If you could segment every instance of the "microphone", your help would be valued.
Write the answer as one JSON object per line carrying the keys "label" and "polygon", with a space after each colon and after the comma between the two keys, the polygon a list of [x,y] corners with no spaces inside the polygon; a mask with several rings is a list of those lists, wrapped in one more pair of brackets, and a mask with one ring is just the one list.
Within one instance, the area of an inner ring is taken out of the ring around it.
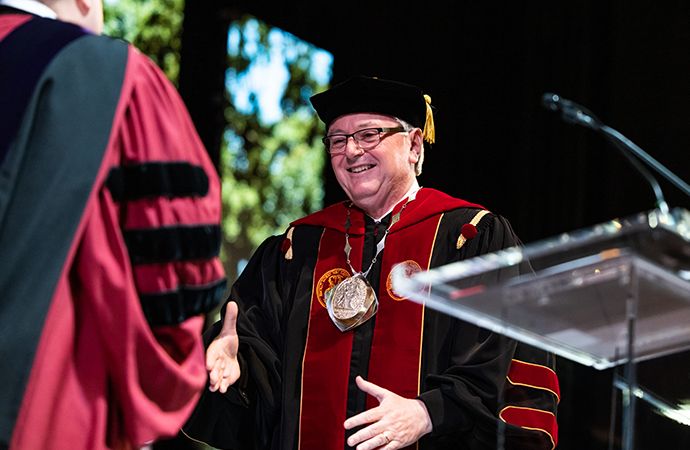
{"label": "microphone", "polygon": [[656,198],[656,205],[663,213],[667,213],[669,209],[665,201],[659,184],[652,175],[641,163],[646,164],[664,177],[684,193],[690,197],[690,186],[664,166],[619,132],[603,123],[590,111],[574,102],[563,98],[553,93],[546,93],[542,95],[541,103],[543,107],[554,112],[560,112],[563,120],[568,123],[582,125],[601,133],[614,147],[618,149],[649,183],[653,190]]}
{"label": "microphone", "polygon": [[560,112],[562,118],[566,123],[582,125],[598,131],[603,124],[586,108],[562,97],[553,93],[544,93],[542,97],[541,103],[543,107],[554,112]]}

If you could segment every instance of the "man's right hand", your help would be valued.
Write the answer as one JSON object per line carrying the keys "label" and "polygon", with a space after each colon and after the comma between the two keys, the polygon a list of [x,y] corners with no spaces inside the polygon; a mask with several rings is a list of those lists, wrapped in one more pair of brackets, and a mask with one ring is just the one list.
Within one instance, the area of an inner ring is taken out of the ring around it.
{"label": "man's right hand", "polygon": [[213,392],[220,390],[221,393],[225,393],[230,385],[235,383],[240,376],[240,368],[237,356],[239,344],[239,339],[236,330],[236,323],[238,312],[238,305],[234,302],[228,302],[223,326],[219,335],[215,338],[206,351],[206,368],[209,373],[210,384],[209,389]]}

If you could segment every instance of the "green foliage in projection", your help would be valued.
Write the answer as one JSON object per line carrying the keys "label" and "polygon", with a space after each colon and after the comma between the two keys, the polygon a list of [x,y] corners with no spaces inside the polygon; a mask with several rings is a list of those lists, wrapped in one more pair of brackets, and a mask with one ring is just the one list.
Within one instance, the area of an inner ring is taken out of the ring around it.
{"label": "green foliage in projection", "polygon": [[104,5],[104,34],[123,39],[131,43],[143,53],[149,56],[163,71],[168,78],[176,85],[179,73],[181,39],[183,20],[184,0],[105,0]]}
{"label": "green foliage in projection", "polygon": [[[230,26],[228,51],[227,94],[231,106],[226,109],[227,127],[221,152],[221,164],[224,214],[223,227],[225,241],[223,254],[229,279],[234,279],[239,261],[248,259],[257,246],[267,237],[284,232],[291,221],[321,209],[323,205],[323,184],[322,175],[325,162],[325,152],[321,140],[325,130],[307,100],[311,94],[324,90],[330,78],[331,56],[291,35],[248,16]],[[276,84],[285,89],[274,94],[275,112],[263,99]],[[319,74],[316,65],[323,69]]]}

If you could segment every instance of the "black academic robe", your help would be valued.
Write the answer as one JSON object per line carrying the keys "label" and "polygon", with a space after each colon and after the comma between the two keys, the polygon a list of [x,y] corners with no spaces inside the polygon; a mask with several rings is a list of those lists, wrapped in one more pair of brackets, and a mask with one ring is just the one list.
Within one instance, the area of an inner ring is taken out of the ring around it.
{"label": "black academic robe", "polygon": [[[231,299],[239,304],[238,328],[242,377],[226,394],[206,392],[184,430],[192,437],[220,448],[270,448],[275,449],[348,448],[343,420],[376,405],[374,400],[358,390],[354,381],[357,374],[401,395],[422,400],[428,408],[434,431],[419,441],[419,449],[495,449],[499,424],[507,448],[554,448],[557,437],[555,411],[559,396],[553,356],[401,298],[393,292],[388,275],[393,265],[403,262],[423,270],[520,244],[508,222],[498,215],[487,213],[474,227],[466,225],[483,209],[430,189],[422,189],[400,214],[399,221],[392,225],[384,247],[368,277],[381,302],[377,316],[351,331],[340,333],[326,315],[322,296],[330,277],[347,268],[344,249],[348,202],[340,203],[294,223],[286,235],[270,238],[261,245],[232,289]],[[354,270],[367,270],[376,253],[376,244],[405,202],[401,202],[379,225],[354,206],[351,210],[349,232]],[[389,321],[396,308],[409,308],[401,318]],[[220,321],[208,333],[209,340],[219,332]],[[417,332],[421,335],[407,343],[404,339]],[[412,372],[411,382],[399,381]]]}

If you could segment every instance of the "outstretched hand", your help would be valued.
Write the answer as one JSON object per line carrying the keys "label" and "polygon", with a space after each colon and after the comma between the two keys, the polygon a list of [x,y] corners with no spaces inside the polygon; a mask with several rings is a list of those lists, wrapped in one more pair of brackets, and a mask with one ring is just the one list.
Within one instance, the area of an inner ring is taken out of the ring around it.
{"label": "outstretched hand", "polygon": [[345,429],[351,429],[357,426],[370,424],[351,436],[346,443],[351,446],[357,445],[357,450],[369,450],[377,448],[390,449],[397,449],[405,447],[417,441],[423,436],[432,431],[432,424],[426,407],[422,401],[415,399],[407,399],[367,381],[358,376],[356,380],[358,387],[363,391],[375,397],[379,402],[379,406],[366,411],[348,419],[344,422]]}
{"label": "outstretched hand", "polygon": [[239,339],[236,330],[236,323],[238,312],[238,305],[234,302],[228,302],[225,316],[223,326],[220,333],[212,342],[209,346],[206,352],[206,368],[209,373],[210,391],[214,392],[219,390],[221,393],[225,393],[230,385],[235,383],[240,376],[240,368],[237,356],[239,344]]}

